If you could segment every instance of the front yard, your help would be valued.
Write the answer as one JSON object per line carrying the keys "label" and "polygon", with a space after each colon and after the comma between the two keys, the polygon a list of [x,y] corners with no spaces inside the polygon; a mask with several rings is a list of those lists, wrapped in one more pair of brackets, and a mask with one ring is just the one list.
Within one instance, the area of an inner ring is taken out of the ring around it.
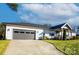
{"label": "front yard", "polygon": [[[65,54],[68,55],[79,55],[79,40],[43,40],[45,41],[52,44],[59,50]],[[0,55],[4,54],[5,51],[10,41],[8,40],[0,40]]]}
{"label": "front yard", "polygon": [[8,40],[0,40],[0,55],[2,55],[5,51],[10,41]]}
{"label": "front yard", "polygon": [[67,55],[79,55],[79,40],[45,40],[45,41],[50,43],[54,45],[56,48],[62,52]]}

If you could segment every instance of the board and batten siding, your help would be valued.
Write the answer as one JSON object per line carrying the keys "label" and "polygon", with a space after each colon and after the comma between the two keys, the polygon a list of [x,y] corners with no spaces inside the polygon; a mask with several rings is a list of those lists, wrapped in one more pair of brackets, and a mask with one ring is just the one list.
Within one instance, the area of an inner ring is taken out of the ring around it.
{"label": "board and batten siding", "polygon": [[42,29],[29,27],[24,27],[12,26],[8,26],[7,24],[6,29],[6,39],[14,40],[13,39],[13,29],[17,29],[26,30],[32,30],[36,31],[36,34],[35,37],[37,41],[41,35],[38,34],[43,33],[44,30]]}

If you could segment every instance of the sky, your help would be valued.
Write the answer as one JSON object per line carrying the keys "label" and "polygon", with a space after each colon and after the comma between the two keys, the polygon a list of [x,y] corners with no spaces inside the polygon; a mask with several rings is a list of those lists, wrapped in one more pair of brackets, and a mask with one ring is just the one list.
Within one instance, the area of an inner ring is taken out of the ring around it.
{"label": "sky", "polygon": [[14,11],[5,4],[0,4],[0,22],[25,22],[39,24],[47,24],[56,25],[66,22],[73,25],[79,25],[79,4],[66,4],[68,3],[64,4],[66,3],[60,4],[53,3],[49,4],[51,3],[47,4],[42,4],[44,3],[40,4],[34,4],[30,3],[32,4],[17,4],[19,5],[17,9],[18,9],[16,13],[16,11]]}
{"label": "sky", "polygon": [[19,17],[17,13],[10,9],[6,4],[0,3],[0,22],[18,22],[19,21]]}

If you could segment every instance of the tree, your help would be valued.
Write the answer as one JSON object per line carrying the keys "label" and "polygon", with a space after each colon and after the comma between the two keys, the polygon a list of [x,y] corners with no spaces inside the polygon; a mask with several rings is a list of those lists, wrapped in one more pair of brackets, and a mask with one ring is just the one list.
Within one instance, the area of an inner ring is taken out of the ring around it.
{"label": "tree", "polygon": [[18,4],[14,3],[7,3],[7,4],[12,10],[17,11]]}
{"label": "tree", "polygon": [[67,30],[63,29],[63,40],[67,39],[66,38],[66,31]]}
{"label": "tree", "polygon": [[4,41],[5,37],[5,25],[4,24],[0,24],[0,40],[3,39]]}

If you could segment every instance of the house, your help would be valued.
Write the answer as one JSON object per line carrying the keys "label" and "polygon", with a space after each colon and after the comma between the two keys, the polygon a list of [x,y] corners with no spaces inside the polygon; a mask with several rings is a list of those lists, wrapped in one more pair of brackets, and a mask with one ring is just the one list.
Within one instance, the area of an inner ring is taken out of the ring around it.
{"label": "house", "polygon": [[16,40],[20,39],[24,39],[29,40],[30,39],[31,40],[35,40],[39,39],[39,37],[43,36],[43,34],[44,30],[48,30],[48,27],[43,25],[34,24],[28,23],[1,23],[4,24],[6,29],[5,30],[5,38],[8,39],[13,40],[14,38],[14,40],[18,39]]}
{"label": "house", "polygon": [[[43,25],[34,24],[28,23],[1,23],[4,24],[5,28],[5,37],[6,39],[15,40],[23,39],[26,40],[38,40],[41,36],[43,39],[45,35],[46,37],[50,38],[54,38],[52,39],[56,38],[59,39],[63,39],[65,36],[66,35],[66,38],[70,38],[75,35],[71,34],[73,33],[72,30],[72,29],[69,24],[66,23],[60,24],[56,26],[51,27]],[[66,33],[67,34],[65,34],[65,33]]]}
{"label": "house", "polygon": [[74,31],[73,32],[71,27],[68,23],[65,23],[61,24],[54,26],[50,28],[53,32],[54,30],[54,33],[53,38],[58,39],[65,39],[63,38],[69,39],[73,37],[74,36],[76,36],[76,33]]}

